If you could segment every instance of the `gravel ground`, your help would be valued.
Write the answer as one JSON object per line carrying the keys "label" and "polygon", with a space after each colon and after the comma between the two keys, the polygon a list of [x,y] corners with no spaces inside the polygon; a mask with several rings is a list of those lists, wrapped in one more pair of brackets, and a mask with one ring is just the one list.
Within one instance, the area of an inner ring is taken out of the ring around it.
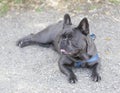
{"label": "gravel ground", "polygon": [[31,33],[35,33],[41,30],[47,26],[48,25],[56,22],[63,17],[64,13],[62,13],[55,11],[51,10],[49,11],[45,11],[40,13],[32,12],[33,11],[25,12],[21,12],[19,15],[17,12],[13,12],[7,13],[9,14],[4,17],[0,18],[0,93],[120,93],[120,59],[119,61],[120,51],[119,47],[120,43],[120,20],[119,13],[114,14],[114,10],[109,17],[109,15],[100,14],[96,13],[90,13],[89,15],[81,14],[73,16],[72,19],[73,23],[78,24],[81,19],[86,16],[89,20],[90,24],[90,28],[91,32],[96,34],[97,38],[95,42],[97,46],[99,54],[101,58],[101,68],[100,73],[103,81],[96,83],[90,80],[90,71],[87,69],[74,69],[75,74],[77,75],[78,81],[76,84],[69,84],[66,77],[59,70],[57,60],[58,62],[59,56],[56,52],[55,52],[50,49],[45,48],[37,46],[29,46],[25,48],[22,49],[16,46],[16,41],[20,38],[25,36]]}

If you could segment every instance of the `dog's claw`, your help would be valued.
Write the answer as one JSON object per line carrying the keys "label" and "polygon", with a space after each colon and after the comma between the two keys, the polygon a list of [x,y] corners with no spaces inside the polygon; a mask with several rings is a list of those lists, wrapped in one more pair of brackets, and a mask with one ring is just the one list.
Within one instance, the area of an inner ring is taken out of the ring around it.
{"label": "dog's claw", "polygon": [[78,81],[76,77],[77,76],[72,76],[69,78],[69,82],[72,83],[76,83],[76,81]]}
{"label": "dog's claw", "polygon": [[21,46],[23,42],[19,41],[18,41],[16,45],[19,47],[21,47]]}
{"label": "dog's claw", "polygon": [[91,76],[93,81],[98,82],[101,80],[101,76],[100,76],[97,74]]}
{"label": "dog's claw", "polygon": [[16,45],[21,48],[22,48],[23,43],[22,40],[19,40]]}

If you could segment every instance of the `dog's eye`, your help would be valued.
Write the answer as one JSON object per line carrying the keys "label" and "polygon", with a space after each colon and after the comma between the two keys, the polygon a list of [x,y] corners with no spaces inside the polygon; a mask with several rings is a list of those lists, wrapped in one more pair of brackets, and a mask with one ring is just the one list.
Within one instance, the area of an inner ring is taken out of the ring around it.
{"label": "dog's eye", "polygon": [[64,33],[62,36],[63,39],[66,39],[67,37]]}
{"label": "dog's eye", "polygon": [[72,37],[72,34],[69,34],[68,37],[70,39],[72,39],[73,35]]}

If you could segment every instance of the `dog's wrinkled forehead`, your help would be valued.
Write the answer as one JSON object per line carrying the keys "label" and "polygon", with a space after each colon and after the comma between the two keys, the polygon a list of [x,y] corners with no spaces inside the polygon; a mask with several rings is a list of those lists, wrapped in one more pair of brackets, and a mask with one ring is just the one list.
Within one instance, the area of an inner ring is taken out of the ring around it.
{"label": "dog's wrinkled forehead", "polygon": [[65,33],[71,33],[75,30],[74,29],[72,25],[70,25],[66,26],[64,29],[63,27],[63,33],[62,31],[63,35]]}

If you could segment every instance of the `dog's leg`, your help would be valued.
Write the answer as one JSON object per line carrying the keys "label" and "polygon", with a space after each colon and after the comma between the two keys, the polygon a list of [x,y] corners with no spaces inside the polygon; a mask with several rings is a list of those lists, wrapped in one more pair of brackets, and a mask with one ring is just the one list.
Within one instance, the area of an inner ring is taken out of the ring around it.
{"label": "dog's leg", "polygon": [[59,65],[59,68],[61,72],[67,76],[68,76],[68,79],[70,83],[76,83],[77,79],[75,74],[73,73],[71,65],[72,65],[72,62],[66,58],[62,58],[64,57],[60,58],[59,63],[58,61]]}
{"label": "dog's leg", "polygon": [[22,47],[20,48],[30,45],[34,45],[32,44],[38,43],[32,40],[33,34],[31,34],[17,41],[17,46]]}
{"label": "dog's leg", "polygon": [[99,64],[97,62],[96,64],[92,66],[91,71],[92,69],[92,75],[91,76],[93,81],[97,82],[101,80],[101,78],[99,74],[98,73],[98,66]]}
{"label": "dog's leg", "polygon": [[17,41],[17,46],[21,47],[22,48],[27,46],[30,45],[36,44],[44,47],[48,47],[52,45],[52,39],[51,41],[50,37],[46,36],[47,34],[43,31],[44,32],[40,32],[36,34],[31,34]]}

